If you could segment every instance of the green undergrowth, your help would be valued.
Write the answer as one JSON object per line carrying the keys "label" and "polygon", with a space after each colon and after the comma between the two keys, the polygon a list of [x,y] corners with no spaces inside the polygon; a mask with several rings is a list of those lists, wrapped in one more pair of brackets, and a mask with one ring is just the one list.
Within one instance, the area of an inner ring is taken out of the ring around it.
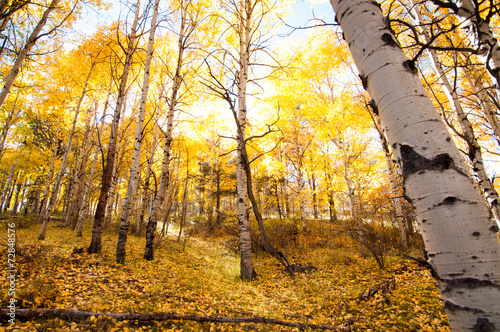
{"label": "green undergrowth", "polygon": [[[82,238],[76,238],[74,232],[55,222],[50,223],[46,240],[37,240],[41,225],[19,220],[16,223],[24,222],[23,227],[16,228],[17,308],[52,308],[103,313],[174,313],[187,315],[231,317],[263,317],[308,324],[324,325],[355,331],[449,331],[435,283],[427,270],[397,256],[386,256],[386,269],[380,270],[373,259],[360,257],[355,247],[346,240],[332,238],[319,223],[311,223],[311,234],[298,234],[294,239],[279,244],[292,263],[314,266],[317,270],[299,274],[294,277],[288,276],[276,260],[258,249],[254,256],[258,279],[243,283],[239,278],[239,255],[228,245],[233,238],[224,231],[210,237],[203,232],[193,232],[189,239],[178,241],[176,236],[168,237],[156,251],[154,261],[148,262],[142,258],[145,242],[144,237],[128,236],[126,263],[121,265],[115,263],[116,233],[108,232],[103,233],[102,254],[87,254],[86,249],[90,243],[91,231],[87,230]],[[290,331],[299,329],[277,325],[249,323],[201,323],[189,321],[154,321],[148,324],[94,317],[90,319],[75,321],[59,319],[40,318],[25,322],[17,320],[14,326],[4,321],[0,331],[30,330],[35,331]],[[7,259],[7,220],[2,220],[0,241],[3,265]],[[2,288],[2,309],[8,305],[8,281]],[[363,296],[377,287],[381,288],[371,296]]]}

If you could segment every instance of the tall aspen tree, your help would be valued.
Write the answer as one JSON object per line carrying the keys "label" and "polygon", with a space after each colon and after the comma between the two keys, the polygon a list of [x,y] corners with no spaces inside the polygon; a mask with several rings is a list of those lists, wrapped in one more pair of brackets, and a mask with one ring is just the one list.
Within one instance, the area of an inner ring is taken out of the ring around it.
{"label": "tall aspen tree", "polygon": [[28,38],[24,46],[18,55],[9,73],[4,81],[4,85],[0,93],[0,107],[2,107],[6,100],[21,68],[29,53],[39,38],[39,35],[46,23],[52,11],[57,7],[61,0],[52,0],[52,1],[42,15],[42,16]]}
{"label": "tall aspen tree", "polygon": [[129,227],[129,220],[132,210],[133,200],[137,190],[137,185],[139,181],[139,171],[141,152],[144,136],[144,124],[147,98],[148,96],[151,61],[154,50],[154,44],[159,4],[160,0],[155,0],[149,35],[148,44],[145,62],[143,83],[139,111],[137,122],[134,149],[132,160],[132,165],[124,203],[123,207],[120,227],[118,235],[116,255],[116,262],[123,264],[125,261],[126,250],[125,246]]}
{"label": "tall aspen tree", "polygon": [[381,121],[387,131],[387,136],[401,170],[407,197],[411,200],[415,208],[429,258],[428,263],[434,272],[451,328],[455,331],[491,331],[500,326],[500,244],[496,235],[498,228],[489,221],[489,213],[471,178],[467,175],[468,171],[460,154],[420,80],[414,64],[406,58],[385,19],[378,3],[368,0],[330,0],[336,14],[365,88],[373,99],[379,110]]}
{"label": "tall aspen tree", "polygon": [[176,68],[174,73],[170,96],[168,98],[167,126],[164,136],[165,139],[159,187],[154,198],[146,230],[146,243],[144,257],[147,260],[154,260],[154,241],[157,223],[160,218],[160,211],[169,185],[170,177],[169,171],[173,136],[173,128],[174,112],[178,104],[181,87],[183,82],[185,54],[190,39],[194,32],[198,22],[189,20],[188,13],[192,4],[191,0],[180,0],[180,13],[181,17],[177,47],[177,51]]}
{"label": "tall aspen tree", "polygon": [[88,250],[89,253],[101,253],[101,244],[103,225],[110,187],[112,180],[115,163],[115,159],[118,130],[122,108],[123,108],[127,87],[127,83],[133,56],[136,50],[137,30],[140,14],[140,0],[137,0],[135,6],[135,16],[128,39],[123,71],[120,79],[120,83],[117,100],[113,116],[106,160],[106,163],[103,170],[101,189],[94,217],[94,223],[92,233],[92,240]]}

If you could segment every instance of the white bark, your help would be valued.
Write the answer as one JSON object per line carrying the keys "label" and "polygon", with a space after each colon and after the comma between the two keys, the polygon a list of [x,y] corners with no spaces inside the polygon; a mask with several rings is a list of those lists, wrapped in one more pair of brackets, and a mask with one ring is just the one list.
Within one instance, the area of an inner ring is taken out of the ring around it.
{"label": "white bark", "polygon": [[239,13],[240,17],[239,28],[239,50],[238,95],[237,124],[237,151],[238,149],[237,161],[236,180],[237,178],[238,214],[240,245],[240,271],[242,280],[247,281],[253,279],[256,275],[254,268],[251,250],[251,238],[250,223],[248,215],[249,211],[247,184],[245,168],[243,162],[243,155],[245,147],[246,112],[247,110],[246,99],[246,95],[250,57],[250,36],[251,12],[247,6],[249,5],[248,0],[240,0],[239,5]]}
{"label": "white bark", "polygon": [[138,36],[137,28],[140,17],[140,0],[137,0],[135,7],[135,15],[130,34],[128,37],[128,43],[125,56],[123,71],[120,78],[120,84],[115,109],[113,115],[113,120],[111,126],[106,163],[104,167],[99,198],[94,217],[94,222],[92,234],[92,241],[88,250],[89,253],[101,253],[101,244],[103,225],[102,225],[105,214],[111,184],[115,167],[115,159],[118,130],[122,108],[124,107],[127,88],[128,77],[130,73],[130,68],[132,64],[132,58],[137,46],[136,43]]}
{"label": "white bark", "polygon": [[365,86],[378,107],[382,123],[387,130],[387,135],[401,169],[407,195],[414,204],[429,258],[429,264],[433,267],[451,328],[455,331],[485,331],[500,327],[500,245],[496,235],[497,227],[491,225],[488,209],[482,204],[482,199],[473,182],[467,175],[468,171],[444,124],[421,83],[414,67],[406,58],[392,33],[388,28],[378,4],[369,0],[330,0]]}
{"label": "white bark", "polygon": [[167,128],[165,132],[165,141],[161,172],[160,177],[160,185],[153,202],[148,222],[146,233],[146,245],[144,257],[147,260],[152,260],[154,257],[154,239],[161,206],[164,201],[170,178],[169,173],[173,127],[174,112],[178,102],[178,95],[183,79],[183,71],[184,53],[187,39],[189,38],[189,33],[186,33],[186,27],[189,3],[181,7],[181,19],[179,31],[178,48],[176,70],[173,78],[172,89],[169,101],[169,109],[167,115]]}
{"label": "white bark", "polygon": [[129,224],[129,219],[131,214],[134,197],[137,191],[137,186],[139,179],[139,171],[141,152],[144,136],[144,123],[147,99],[149,88],[150,69],[152,56],[154,51],[154,43],[159,4],[159,0],[155,0],[154,9],[152,17],[145,62],[143,82],[139,111],[137,122],[134,149],[132,160],[132,165],[126,194],[123,205],[121,222],[118,236],[116,258],[118,263],[124,264],[125,260],[126,250],[125,246],[126,242]]}
{"label": "white bark", "polygon": [[45,185],[44,190],[43,198],[41,204],[40,213],[38,214],[38,218],[40,222],[43,222],[43,217],[45,214],[47,208],[47,204],[49,196],[50,190],[50,185],[53,180],[52,177],[53,177],[54,167],[59,141],[58,137],[56,137],[54,142],[53,151],[49,168]]}

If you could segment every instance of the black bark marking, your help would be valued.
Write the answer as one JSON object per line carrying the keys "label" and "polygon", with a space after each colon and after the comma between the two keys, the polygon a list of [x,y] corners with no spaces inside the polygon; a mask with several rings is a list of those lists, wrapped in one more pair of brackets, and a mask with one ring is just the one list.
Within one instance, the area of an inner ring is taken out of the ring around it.
{"label": "black bark marking", "polygon": [[493,225],[488,229],[491,231],[497,233],[499,231],[499,227],[497,225]]}
{"label": "black bark marking", "polygon": [[397,41],[395,40],[393,35],[389,33],[384,33],[381,37],[382,41],[384,41],[384,43],[390,45],[390,46],[399,47],[399,45]]}
{"label": "black bark marking", "polygon": [[378,116],[379,114],[378,106],[377,106],[375,101],[372,99],[371,99],[368,104],[372,109],[372,112]]}
{"label": "black bark marking", "polygon": [[371,1],[371,5],[372,4],[382,11],[381,5],[376,1]]}
{"label": "black bark marking", "polygon": [[443,279],[441,278],[439,279],[447,284],[446,289],[447,290],[458,288],[474,289],[482,287],[487,287],[500,288],[500,285],[496,284],[489,280],[485,280],[474,278],[463,278],[447,279]]}
{"label": "black bark marking", "polygon": [[363,74],[359,74],[359,78],[360,78],[364,89],[366,90],[367,88],[368,83],[367,80],[367,76],[366,78]]}
{"label": "black bark marking", "polygon": [[411,73],[416,75],[418,73],[417,68],[415,62],[416,61],[411,60],[407,60],[403,62],[403,67],[409,71]]}
{"label": "black bark marking", "polygon": [[475,230],[472,234],[472,235],[477,237],[480,236],[480,232],[476,231]]}
{"label": "black bark marking", "polygon": [[443,200],[442,204],[447,205],[451,205],[455,203],[458,199],[456,197],[450,196],[448,197],[447,197]]}
{"label": "black bark marking", "polygon": [[495,325],[492,323],[486,318],[480,318],[482,317],[478,318],[477,319],[476,323],[473,327],[475,332],[488,332],[495,331]]}
{"label": "black bark marking", "polygon": [[444,307],[446,310],[453,311],[459,310],[463,311],[467,311],[472,312],[476,314],[480,313],[484,313],[484,311],[476,308],[465,307],[463,306],[457,305],[452,302],[448,300],[444,302]]}
{"label": "black bark marking", "polygon": [[416,152],[411,146],[407,145],[401,145],[400,148],[402,167],[403,178],[405,178],[409,175],[424,170],[435,170],[442,171],[450,168],[454,168],[454,162],[452,158],[446,153],[438,155],[432,159],[428,159],[422,156]]}

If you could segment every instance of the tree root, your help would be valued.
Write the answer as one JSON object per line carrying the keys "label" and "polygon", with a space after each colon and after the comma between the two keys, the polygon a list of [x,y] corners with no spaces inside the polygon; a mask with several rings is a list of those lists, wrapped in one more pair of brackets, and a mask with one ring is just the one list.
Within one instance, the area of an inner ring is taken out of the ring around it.
{"label": "tree root", "polygon": [[[105,316],[120,321],[128,320],[129,321],[145,322],[175,320],[185,320],[201,322],[232,323],[255,323],[279,325],[303,329],[307,328],[314,329],[342,331],[349,331],[349,328],[343,327],[333,327],[325,325],[308,324],[304,323],[298,323],[287,321],[256,316],[257,317],[229,317],[209,316],[183,315],[172,313],[156,313],[152,314],[130,313],[117,314],[115,313],[98,313],[60,309],[17,309],[14,316],[18,319],[31,319],[40,317],[70,319],[76,320],[83,319],[87,319],[93,316]],[[0,309],[0,320],[9,320],[9,310]]]}

